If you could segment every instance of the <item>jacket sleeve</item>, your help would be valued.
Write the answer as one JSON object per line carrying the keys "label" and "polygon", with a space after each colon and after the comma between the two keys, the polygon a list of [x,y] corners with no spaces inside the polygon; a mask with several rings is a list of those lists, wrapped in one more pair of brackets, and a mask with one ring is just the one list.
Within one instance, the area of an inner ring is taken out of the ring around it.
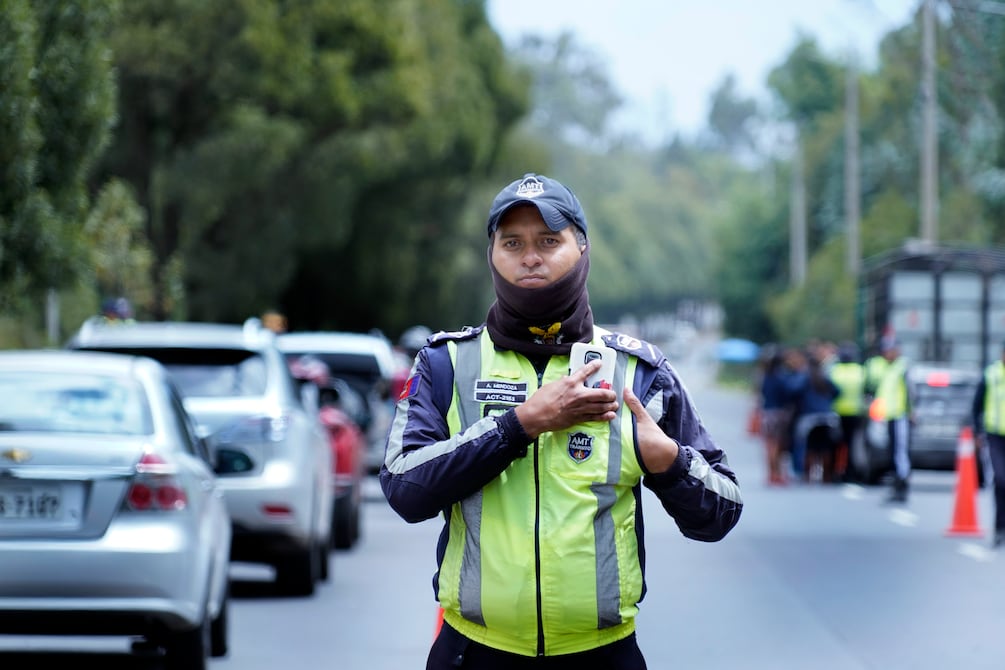
{"label": "jacket sleeve", "polygon": [[666,434],[678,442],[680,446],[678,457],[668,470],[662,473],[647,473],[642,483],[655,493],[665,510],[673,519],[684,536],[697,540],[711,542],[723,539],[739,520],[743,506],[736,474],[729,466],[726,455],[716,444],[702,422],[683,384],[670,364],[665,359],[656,367],[636,374],[634,391]]}
{"label": "jacket sleeve", "polygon": [[453,370],[447,346],[439,344],[420,351],[398,401],[386,444],[385,459],[378,474],[382,490],[390,505],[404,520],[414,523],[432,518],[458,501],[473,494],[495,478],[515,459],[526,456],[530,440],[511,409],[501,415],[484,417],[459,434],[451,435],[446,417],[454,393]]}

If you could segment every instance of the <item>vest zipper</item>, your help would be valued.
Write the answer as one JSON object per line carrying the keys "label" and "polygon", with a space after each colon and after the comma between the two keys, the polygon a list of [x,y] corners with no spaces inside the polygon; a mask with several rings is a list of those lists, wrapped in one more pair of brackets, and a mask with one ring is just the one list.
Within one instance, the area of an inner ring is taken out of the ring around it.
{"label": "vest zipper", "polygon": [[[540,500],[541,494],[540,490],[539,461],[539,439],[534,439],[534,462],[535,498],[535,526],[534,533],[535,555],[537,627],[538,642],[537,647],[537,656],[544,656],[545,650],[544,641],[542,591],[541,587],[540,532]],[[543,369],[536,369],[538,389],[542,386],[543,378]]]}

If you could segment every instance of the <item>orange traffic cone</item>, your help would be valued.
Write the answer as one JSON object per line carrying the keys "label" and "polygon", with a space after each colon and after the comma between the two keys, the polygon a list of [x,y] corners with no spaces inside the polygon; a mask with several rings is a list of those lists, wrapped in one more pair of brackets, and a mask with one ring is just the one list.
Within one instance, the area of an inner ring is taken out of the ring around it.
{"label": "orange traffic cone", "polygon": [[958,442],[956,468],[957,478],[955,502],[952,523],[946,531],[946,536],[982,536],[984,532],[980,529],[977,519],[977,469],[974,438],[972,428],[968,427],[962,427]]}

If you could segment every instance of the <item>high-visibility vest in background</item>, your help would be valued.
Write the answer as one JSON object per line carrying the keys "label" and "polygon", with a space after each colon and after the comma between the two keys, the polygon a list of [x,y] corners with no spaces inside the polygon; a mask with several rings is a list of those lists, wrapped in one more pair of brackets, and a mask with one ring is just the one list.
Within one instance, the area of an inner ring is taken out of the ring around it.
{"label": "high-visibility vest in background", "polygon": [[865,361],[864,368],[864,393],[867,395],[875,396],[877,392],[878,386],[884,374],[890,363],[886,358],[880,355],[876,355],[871,357]]}
{"label": "high-visibility vest in background", "polygon": [[1000,360],[987,366],[985,370],[985,389],[983,409],[983,420],[984,428],[987,433],[998,435],[1005,435],[1005,363]]}
{"label": "high-visibility vest in background", "polygon": [[839,394],[835,399],[832,406],[835,412],[841,416],[860,416],[864,410],[864,395],[865,371],[862,365],[854,362],[835,363],[831,368],[830,373],[831,378],[839,389]]}
{"label": "high-visibility vest in background", "polygon": [[908,397],[905,377],[908,363],[904,357],[900,357],[889,364],[877,388],[875,402],[882,405],[882,412],[884,420],[892,420],[907,416],[908,410]]}

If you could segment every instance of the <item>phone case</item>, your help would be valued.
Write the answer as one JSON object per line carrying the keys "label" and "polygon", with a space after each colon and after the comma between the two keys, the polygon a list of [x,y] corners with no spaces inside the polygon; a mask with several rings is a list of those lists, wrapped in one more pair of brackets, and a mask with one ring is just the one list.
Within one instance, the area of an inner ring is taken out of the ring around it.
{"label": "phone case", "polygon": [[581,342],[577,342],[572,345],[570,357],[570,373],[574,372],[589,362],[597,358],[603,361],[601,369],[586,380],[586,385],[593,388],[612,388],[616,356],[616,352],[612,349],[603,345],[597,345]]}

